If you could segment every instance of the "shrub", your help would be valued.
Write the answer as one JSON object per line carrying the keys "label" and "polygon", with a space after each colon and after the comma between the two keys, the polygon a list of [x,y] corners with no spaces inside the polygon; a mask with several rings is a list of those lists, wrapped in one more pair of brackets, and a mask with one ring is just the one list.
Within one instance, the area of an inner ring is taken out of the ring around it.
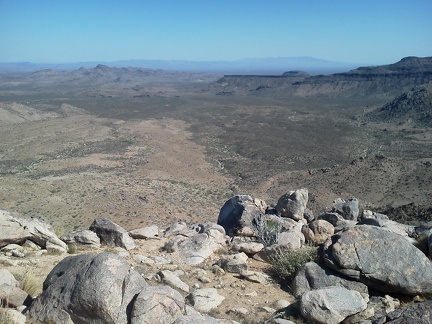
{"label": "shrub", "polygon": [[71,244],[67,244],[68,249],[68,253],[71,254],[76,254],[78,249],[77,250],[77,245],[73,243],[69,243]]}
{"label": "shrub", "polygon": [[269,259],[273,271],[282,279],[288,281],[292,280],[297,271],[305,264],[309,262],[318,260],[318,248],[313,246],[306,245],[301,248],[296,250],[289,247],[279,247],[275,248]]}
{"label": "shrub", "polygon": [[258,216],[254,217],[253,222],[254,225],[253,230],[257,240],[261,243],[266,247],[270,246],[277,243],[279,239],[279,235],[281,231],[282,227],[282,222],[278,220],[267,220],[264,215],[259,214]]}

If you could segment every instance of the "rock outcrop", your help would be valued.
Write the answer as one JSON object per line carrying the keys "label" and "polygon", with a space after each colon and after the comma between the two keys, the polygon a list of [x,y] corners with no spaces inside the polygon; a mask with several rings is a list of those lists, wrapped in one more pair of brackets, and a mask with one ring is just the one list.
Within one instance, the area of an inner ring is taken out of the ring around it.
{"label": "rock outcrop", "polygon": [[286,217],[291,218],[298,221],[304,218],[304,214],[308,200],[308,189],[305,188],[292,191],[289,192],[280,197],[276,206],[276,210],[282,217]]}
{"label": "rock outcrop", "polygon": [[98,218],[94,220],[89,229],[97,234],[100,239],[102,244],[117,246],[121,247],[127,250],[135,249],[135,243],[129,235],[127,231],[120,226],[108,219],[104,218]]}
{"label": "rock outcrop", "polygon": [[50,273],[44,282],[42,294],[38,296],[29,309],[28,316],[28,322],[33,323],[49,322],[58,323],[127,323],[131,315],[130,304],[141,291],[148,285],[141,275],[131,268],[130,264],[120,257],[110,253],[103,253],[99,254],[86,254],[68,257],[61,261]]}
{"label": "rock outcrop", "polygon": [[346,289],[357,291],[362,294],[368,294],[368,287],[364,284],[355,280],[351,280],[341,277],[339,273],[322,265],[320,265],[314,262],[308,262],[300,269],[293,280],[291,285],[294,296],[299,297],[305,293],[312,290],[321,289],[332,286],[338,286],[348,288]]}
{"label": "rock outcrop", "polygon": [[[431,224],[425,222],[419,226],[409,226],[392,221],[385,215],[365,210],[361,213],[357,199],[344,200],[338,199],[334,202],[332,211],[325,212],[316,219],[304,216],[307,212],[307,189],[300,189],[282,196],[276,209],[268,209],[265,202],[246,196],[236,196],[225,204],[219,216],[223,220],[218,224],[208,222],[201,224],[174,223],[164,231],[152,226],[128,232],[108,219],[96,219],[89,230],[74,231],[61,237],[69,244],[83,245],[95,252],[66,257],[52,254],[59,248],[55,239],[46,240],[44,248],[35,243],[21,225],[15,228],[23,237],[1,248],[0,262],[9,266],[24,264],[29,265],[28,257],[41,257],[51,251],[50,257],[60,261],[45,279],[42,292],[34,299],[18,287],[18,283],[9,272],[0,269],[0,298],[5,306],[24,311],[28,323],[52,322],[61,323],[236,323],[228,320],[219,320],[204,313],[222,310],[231,316],[246,319],[259,313],[282,324],[284,320],[276,317],[293,312],[306,320],[318,323],[358,323],[368,319],[377,323],[419,321],[430,315],[424,308],[429,306],[428,302],[400,309],[400,301],[395,297],[405,295],[406,301],[416,295],[425,296],[432,294],[432,262],[427,258],[431,237]],[[264,272],[256,260],[273,263],[275,257],[286,263],[287,272],[278,271],[279,276],[289,280],[293,295],[290,300],[273,307],[267,302],[253,310],[254,298],[263,302],[262,294],[275,290],[275,278]],[[116,246],[117,254],[103,252],[105,245]],[[4,224],[16,226],[16,217],[9,215]],[[317,250],[322,257],[305,264]],[[316,247],[304,247],[305,239]],[[231,237],[227,236],[223,224],[230,230]],[[246,293],[249,284],[255,291]],[[290,257],[284,261],[284,253],[289,253]]]}
{"label": "rock outcrop", "polygon": [[352,291],[340,286],[335,286],[314,290],[304,293],[301,297],[300,307],[302,315],[306,318],[316,323],[331,324],[337,324],[344,320],[347,317],[366,309],[367,305],[365,301],[357,291]]}
{"label": "rock outcrop", "polygon": [[221,209],[218,217],[217,224],[221,225],[225,230],[226,234],[230,236],[240,234],[238,232],[253,236],[252,228],[254,219],[258,217],[262,214],[260,208],[254,203],[254,199],[250,196],[246,195],[237,195],[228,200]]}
{"label": "rock outcrop", "polygon": [[374,226],[358,225],[347,229],[336,234],[324,244],[324,254],[325,264],[331,268],[353,279],[361,281],[379,291],[399,293],[411,295],[432,293],[432,263],[421,251],[401,236]]}
{"label": "rock outcrop", "polygon": [[131,314],[131,324],[154,323],[174,323],[179,318],[185,314],[185,304],[184,299],[179,292],[167,286],[149,286],[144,288],[136,297],[133,303]]}
{"label": "rock outcrop", "polygon": [[37,244],[43,248],[45,248],[50,245],[57,251],[64,253],[66,253],[68,249],[66,244],[58,238],[56,234],[50,229],[50,226],[35,218],[30,220],[23,219],[6,210],[0,209],[0,248],[12,243],[23,244],[27,239]]}

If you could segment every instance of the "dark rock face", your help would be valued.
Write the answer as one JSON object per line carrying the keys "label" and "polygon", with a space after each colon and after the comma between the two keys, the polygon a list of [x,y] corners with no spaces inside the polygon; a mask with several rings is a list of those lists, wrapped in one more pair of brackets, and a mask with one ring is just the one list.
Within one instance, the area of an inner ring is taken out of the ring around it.
{"label": "dark rock face", "polygon": [[118,246],[128,250],[136,248],[134,241],[129,235],[127,231],[120,226],[108,219],[104,218],[96,218],[91,225],[89,229],[97,234],[103,244]]}
{"label": "dark rock face", "polygon": [[123,259],[116,255],[110,253],[92,254],[94,253],[68,257],[61,261],[48,275],[43,285],[44,291],[36,299],[29,309],[28,318],[29,323],[51,322],[56,323],[99,323],[127,323],[131,310],[129,306],[142,289],[148,285],[139,273],[132,269],[130,265]]}
{"label": "dark rock face", "polygon": [[234,235],[240,230],[246,227],[252,228],[253,224],[253,220],[261,214],[261,212],[258,207],[254,203],[253,197],[246,195],[237,195],[228,200],[221,209],[218,218],[217,224],[222,226],[224,228],[227,235]]}
{"label": "dark rock face", "polygon": [[324,244],[324,259],[327,266],[347,276],[362,282],[378,291],[400,293],[411,295],[432,293],[432,263],[421,251],[401,236],[374,226],[361,225],[345,229],[334,236]]}
{"label": "dark rock face", "polygon": [[297,298],[306,292],[311,290],[320,289],[332,286],[339,286],[362,293],[368,293],[368,287],[364,284],[360,282],[346,279],[342,277],[339,273],[331,269],[323,267],[314,262],[308,262],[299,270],[291,285],[293,290],[293,295]]}
{"label": "dark rock face", "polygon": [[340,214],[344,219],[356,221],[359,215],[359,203],[357,199],[355,198],[354,198],[346,200],[338,199],[333,202],[333,212],[336,212]]}
{"label": "dark rock face", "polygon": [[403,308],[394,311],[390,313],[386,316],[387,321],[384,323],[401,324],[410,324],[414,323],[431,324],[432,322],[432,301],[428,301],[420,303],[415,303]]}

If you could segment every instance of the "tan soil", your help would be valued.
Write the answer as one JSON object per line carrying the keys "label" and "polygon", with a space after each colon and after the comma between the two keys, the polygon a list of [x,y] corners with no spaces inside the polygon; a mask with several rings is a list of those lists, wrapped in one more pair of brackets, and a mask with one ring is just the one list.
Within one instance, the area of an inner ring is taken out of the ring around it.
{"label": "tan soil", "polygon": [[1,161],[13,161],[0,176],[0,199],[2,207],[24,216],[39,216],[55,227],[63,227],[65,231],[75,227],[87,228],[95,217],[108,217],[128,229],[151,224],[165,225],[179,219],[191,222],[216,221],[220,207],[231,194],[229,189],[231,180],[220,173],[218,168],[205,159],[205,148],[194,143],[187,129],[188,125],[181,121],[169,119],[138,121],[128,121],[100,118],[77,111],[74,115],[68,106],[70,116],[51,118],[44,120],[19,122],[5,125],[0,129]]}

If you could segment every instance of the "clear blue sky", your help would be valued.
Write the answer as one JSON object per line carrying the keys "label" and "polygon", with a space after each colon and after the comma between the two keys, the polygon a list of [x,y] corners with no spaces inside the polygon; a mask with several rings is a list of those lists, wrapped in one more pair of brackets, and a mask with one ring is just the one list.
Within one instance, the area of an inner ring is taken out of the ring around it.
{"label": "clear blue sky", "polygon": [[432,0],[322,0],[318,1],[296,0],[273,1],[269,0],[172,0],[0,0],[0,62],[19,62],[24,61],[40,63],[99,62],[134,59],[187,60],[205,61],[250,58],[311,56],[317,58],[348,63],[371,64],[385,64],[395,62],[405,56],[432,56]]}

